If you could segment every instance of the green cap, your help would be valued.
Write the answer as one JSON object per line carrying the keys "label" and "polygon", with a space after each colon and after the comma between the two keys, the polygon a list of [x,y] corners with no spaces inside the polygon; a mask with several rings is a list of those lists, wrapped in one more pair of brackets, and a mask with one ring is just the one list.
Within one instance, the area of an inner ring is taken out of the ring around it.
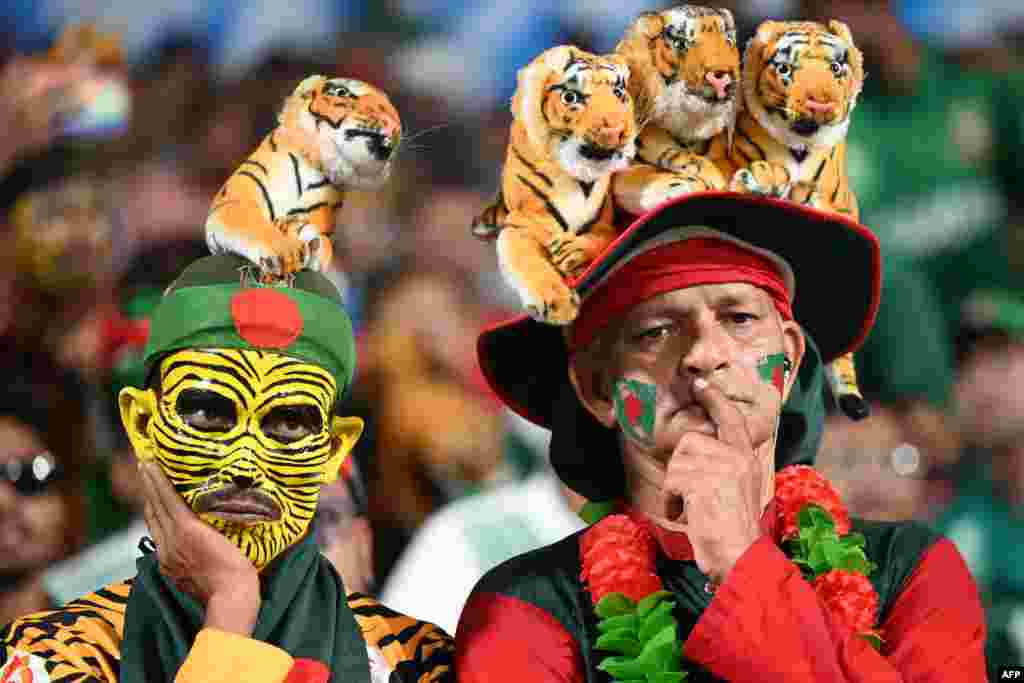
{"label": "green cap", "polygon": [[311,271],[296,272],[288,285],[261,285],[256,278],[256,269],[245,259],[231,255],[216,255],[202,258],[190,265],[168,288],[152,315],[149,339],[143,356],[148,377],[162,357],[174,351],[201,348],[256,349],[275,352],[320,366],[335,376],[339,397],[350,384],[354,373],[356,354],[352,325],[336,286],[322,274]]}

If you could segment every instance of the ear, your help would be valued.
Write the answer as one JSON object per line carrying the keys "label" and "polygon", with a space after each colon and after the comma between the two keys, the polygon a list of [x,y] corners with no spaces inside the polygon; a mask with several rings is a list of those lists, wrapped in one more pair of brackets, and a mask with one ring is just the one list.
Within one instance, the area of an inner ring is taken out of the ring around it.
{"label": "ear", "polygon": [[584,351],[573,354],[569,366],[569,377],[579,401],[595,418],[598,422],[607,428],[615,427],[617,421],[615,411],[614,397],[604,381],[604,377],[590,353]]}
{"label": "ear", "polygon": [[736,27],[733,13],[729,9],[723,8],[717,8],[718,14],[723,17],[726,30],[734,32]]}
{"label": "ear", "polygon": [[848,26],[843,22],[836,20],[831,20],[827,23],[829,32],[841,38],[848,44],[849,48],[847,57],[853,80],[853,96],[860,94],[865,76],[862,52],[855,46],[851,32]]}
{"label": "ear", "polygon": [[525,126],[528,139],[539,153],[546,153],[546,137],[541,111],[545,90],[551,75],[568,63],[573,48],[563,45],[546,50],[525,67],[519,70],[517,75],[518,83],[512,102],[512,112],[515,118]]}
{"label": "ear", "polygon": [[615,53],[624,57],[630,69],[630,77],[628,81],[627,89],[632,96],[636,107],[636,118],[639,123],[644,123],[659,94],[665,89],[664,83],[653,61],[651,41],[658,39],[664,29],[664,20],[660,13],[650,12],[640,15],[627,30],[623,38],[616,46]]}
{"label": "ear", "polygon": [[634,31],[642,35],[649,40],[655,38],[661,34],[664,29],[664,19],[659,12],[647,12],[640,14],[629,31]]}
{"label": "ear", "polygon": [[314,90],[324,83],[328,79],[322,75],[311,75],[300,82],[291,95],[307,98],[312,94]]}
{"label": "ear", "polygon": [[155,456],[155,450],[149,429],[151,421],[156,412],[156,393],[152,390],[144,390],[131,387],[124,387],[120,392],[118,397],[119,409],[122,423],[131,443],[136,456],[141,461],[152,460]]}
{"label": "ear", "polygon": [[782,321],[783,341],[783,351],[792,366],[788,373],[783,390],[783,403],[787,400],[792,388],[795,383],[806,348],[806,341],[800,325],[793,321]]}
{"label": "ear", "polygon": [[766,45],[776,38],[781,33],[786,29],[786,22],[768,20],[760,24],[757,29],[753,40],[762,46]]}
{"label": "ear", "polygon": [[852,34],[847,24],[837,20],[830,20],[827,25],[828,31],[834,35],[838,36],[844,39],[850,46],[854,45],[853,41]]}
{"label": "ear", "polygon": [[364,421],[358,417],[342,417],[334,416],[331,422],[331,447],[332,451],[324,473],[324,483],[331,483],[337,480],[341,466],[351,452],[364,430]]}

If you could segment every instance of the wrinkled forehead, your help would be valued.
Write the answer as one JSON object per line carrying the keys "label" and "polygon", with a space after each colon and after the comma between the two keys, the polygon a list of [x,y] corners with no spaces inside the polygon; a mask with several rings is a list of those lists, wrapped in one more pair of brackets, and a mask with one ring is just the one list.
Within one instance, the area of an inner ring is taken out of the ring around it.
{"label": "wrinkled forehead", "polygon": [[225,395],[242,404],[258,403],[272,394],[299,402],[314,403],[328,411],[334,404],[337,394],[336,382],[330,373],[318,365],[273,352],[244,349],[207,348],[182,350],[171,353],[160,362],[159,372],[161,393],[169,399],[186,389],[207,389]]}
{"label": "wrinkled forehead", "polygon": [[794,63],[804,56],[812,56],[846,63],[850,46],[842,37],[826,32],[811,34],[805,31],[794,31],[784,32],[777,40],[771,61],[777,62]]}
{"label": "wrinkled forehead", "polygon": [[627,76],[626,69],[621,65],[608,60],[588,58],[573,52],[563,71],[560,81],[561,84],[577,88],[583,88],[603,83],[619,83],[625,80]]}
{"label": "wrinkled forehead", "polygon": [[717,10],[711,8],[688,6],[684,6],[667,10],[661,13],[665,24],[665,33],[676,39],[684,39],[688,42],[695,42],[701,32],[715,32],[724,33],[731,42],[735,43],[735,26],[728,16]]}

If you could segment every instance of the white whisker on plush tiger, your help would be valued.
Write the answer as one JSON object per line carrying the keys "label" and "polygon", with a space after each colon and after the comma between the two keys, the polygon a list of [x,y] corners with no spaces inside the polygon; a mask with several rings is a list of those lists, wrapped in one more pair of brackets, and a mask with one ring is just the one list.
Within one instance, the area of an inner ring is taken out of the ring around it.
{"label": "white whisker on plush tiger", "polygon": [[362,81],[313,75],[302,81],[285,101],[276,127],[227,180],[213,200],[206,224],[206,240],[211,252],[239,254],[259,268],[261,280],[269,284],[304,268],[322,271],[330,268],[333,252],[332,238],[336,212],[342,207],[345,190],[374,190],[383,186],[390,174],[394,153],[401,139],[401,117],[384,92]]}

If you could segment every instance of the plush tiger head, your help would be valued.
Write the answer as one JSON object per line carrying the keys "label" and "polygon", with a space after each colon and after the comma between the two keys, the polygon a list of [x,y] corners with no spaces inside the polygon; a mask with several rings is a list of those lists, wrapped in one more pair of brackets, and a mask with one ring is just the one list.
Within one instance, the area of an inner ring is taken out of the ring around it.
{"label": "plush tiger head", "polygon": [[644,13],[632,24],[615,51],[627,58],[633,76],[629,87],[637,101],[642,119],[650,120],[683,139],[706,139],[733,125],[737,109],[740,60],[733,15],[728,10],[684,5],[663,11]]}
{"label": "plush tiger head", "polygon": [[289,132],[297,132],[304,141],[312,159],[335,185],[364,190],[380,189],[389,176],[394,152],[401,140],[401,121],[397,111],[384,92],[362,81],[313,75],[303,80],[286,100],[279,117],[279,124]]}
{"label": "plush tiger head", "polygon": [[848,26],[833,19],[827,26],[813,22],[763,22],[746,47],[742,80],[744,105],[771,135],[791,148],[830,147],[844,139],[864,78],[862,53],[855,47]]}
{"label": "plush tiger head", "polygon": [[518,86],[512,101],[512,111],[517,122],[524,126],[529,142],[537,152],[557,161],[564,171],[583,182],[592,182],[628,165],[635,153],[636,127],[633,100],[627,89],[630,70],[621,56],[597,56],[570,46],[559,46],[547,50],[518,72]]}

